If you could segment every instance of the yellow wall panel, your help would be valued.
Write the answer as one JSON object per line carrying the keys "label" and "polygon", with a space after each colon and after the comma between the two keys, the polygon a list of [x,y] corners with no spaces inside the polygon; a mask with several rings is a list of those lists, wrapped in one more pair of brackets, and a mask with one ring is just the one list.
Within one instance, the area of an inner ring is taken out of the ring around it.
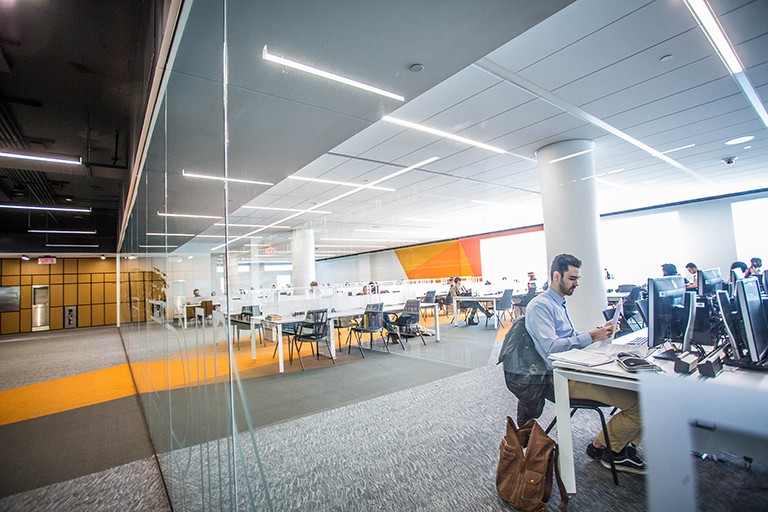
{"label": "yellow wall panel", "polygon": [[16,286],[20,285],[20,280],[21,282],[20,276],[3,276],[2,279],[2,286]]}
{"label": "yellow wall panel", "polygon": [[71,258],[69,259],[65,259],[64,262],[64,273],[67,274],[77,274],[77,259]]}
{"label": "yellow wall panel", "polygon": [[32,276],[32,284],[38,285],[42,285],[49,284],[49,276],[47,275],[36,275]]}
{"label": "yellow wall panel", "polygon": [[105,282],[109,282],[113,283],[116,282],[117,277],[116,273],[107,273],[103,276],[105,276]]}
{"label": "yellow wall panel", "polygon": [[2,276],[15,275],[19,275],[21,272],[21,260],[17,259],[2,259]]}
{"label": "yellow wall panel", "polygon": [[78,264],[79,273],[97,273],[114,272],[115,268],[114,258],[102,260],[99,258],[80,258]]}
{"label": "yellow wall panel", "polygon": [[55,329],[63,329],[63,307],[50,307],[50,329],[54,330]]}
{"label": "yellow wall panel", "polygon": [[64,270],[64,266],[63,259],[57,259],[57,260],[56,264],[50,265],[49,266],[49,273],[52,274],[56,274],[58,275],[63,274]]}
{"label": "yellow wall panel", "polygon": [[94,306],[93,304],[91,314],[92,319],[91,324],[93,326],[99,326],[104,325],[104,305],[99,304]]}
{"label": "yellow wall panel", "polygon": [[49,287],[50,299],[50,307],[59,307],[63,305],[63,285],[58,285],[54,284]]}
{"label": "yellow wall panel", "polygon": [[131,320],[130,311],[130,306],[127,302],[123,302],[120,304],[121,318],[121,323],[128,323],[135,320]]}
{"label": "yellow wall panel", "polygon": [[64,283],[73,283],[71,284],[77,283],[77,274],[65,274],[64,277]]}
{"label": "yellow wall panel", "polygon": [[62,284],[63,282],[63,275],[59,274],[52,274],[50,277],[50,283],[53,284]]}
{"label": "yellow wall panel", "polygon": [[91,306],[78,306],[77,314],[78,318],[78,327],[91,327]]}
{"label": "yellow wall panel", "polygon": [[117,323],[117,305],[113,303],[114,304],[105,304],[104,309],[104,315],[105,325],[113,325]]}
{"label": "yellow wall panel", "polygon": [[21,285],[30,285],[32,282],[32,276],[26,275],[22,275],[21,278]]}
{"label": "yellow wall panel", "polygon": [[104,274],[102,273],[95,273],[91,275],[91,282],[96,283],[100,283],[104,282]]}
{"label": "yellow wall panel", "polygon": [[79,273],[78,276],[78,283],[90,283],[91,281],[91,274],[87,273],[88,274]]}
{"label": "yellow wall panel", "polygon": [[77,286],[74,284],[64,284],[64,306],[77,305]]}
{"label": "yellow wall panel", "polygon": [[38,265],[36,257],[27,261],[22,261],[22,274],[29,275],[45,275],[49,274],[49,270],[48,265]]}
{"label": "yellow wall panel", "polygon": [[20,332],[32,332],[32,320],[31,309],[25,309],[20,311]]}
{"label": "yellow wall panel", "polygon": [[78,284],[78,305],[87,305],[91,303],[91,285],[87,283],[82,284]]}
{"label": "yellow wall panel", "polygon": [[100,304],[104,303],[104,283],[92,283],[91,286],[91,304]]}
{"label": "yellow wall panel", "polygon": [[20,312],[4,312],[0,314],[0,334],[15,334],[19,332],[19,326]]}
{"label": "yellow wall panel", "polygon": [[27,308],[27,309],[31,308],[32,304],[32,286],[21,286],[21,298],[20,302],[21,306],[19,306],[23,309]]}
{"label": "yellow wall panel", "polygon": [[104,302],[116,302],[116,283],[104,283]]}

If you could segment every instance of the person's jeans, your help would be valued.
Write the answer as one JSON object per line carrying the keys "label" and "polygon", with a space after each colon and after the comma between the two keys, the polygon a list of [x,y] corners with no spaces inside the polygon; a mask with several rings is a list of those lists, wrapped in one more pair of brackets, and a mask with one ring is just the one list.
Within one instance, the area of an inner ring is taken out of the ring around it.
{"label": "person's jeans", "polygon": [[478,309],[484,313],[487,317],[491,316],[490,312],[478,302],[473,302],[471,308],[470,314],[468,316],[468,321],[475,321],[475,317]]}

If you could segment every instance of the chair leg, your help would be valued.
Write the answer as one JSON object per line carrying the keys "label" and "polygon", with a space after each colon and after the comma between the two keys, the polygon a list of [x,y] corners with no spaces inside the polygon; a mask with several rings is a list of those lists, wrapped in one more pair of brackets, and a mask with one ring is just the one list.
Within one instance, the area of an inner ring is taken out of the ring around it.
{"label": "chair leg", "polygon": [[301,366],[303,372],[305,369],[303,365],[303,362],[300,355],[300,348],[297,340],[294,340],[294,343],[296,347],[296,354]]}
{"label": "chair leg", "polygon": [[[333,364],[335,365],[335,360],[332,356],[329,342],[326,338],[325,342],[328,352],[329,358],[331,358]],[[318,356],[319,354],[319,346],[318,348]]]}
{"label": "chair leg", "polygon": [[[556,415],[548,426],[545,432],[548,435],[554,427],[556,423],[557,419]],[[570,417],[574,417],[573,416],[577,410],[575,407],[574,409],[572,409],[570,413]]]}
{"label": "chair leg", "polygon": [[615,485],[619,485],[618,475],[616,469],[609,437],[607,426],[603,412],[598,408],[594,408],[598,413],[600,417],[601,424],[603,431],[605,439],[609,461]]}

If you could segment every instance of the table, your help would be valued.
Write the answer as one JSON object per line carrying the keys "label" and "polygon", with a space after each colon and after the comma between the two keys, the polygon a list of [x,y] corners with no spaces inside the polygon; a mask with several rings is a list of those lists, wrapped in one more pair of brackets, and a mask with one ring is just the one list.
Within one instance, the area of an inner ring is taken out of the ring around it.
{"label": "table", "polygon": [[[658,395],[666,397],[670,402],[667,410],[657,411],[649,405],[649,398],[644,396],[641,377],[645,383],[648,372],[632,373],[625,371],[615,362],[599,366],[589,367],[562,361],[553,361],[553,375],[557,423],[557,438],[560,449],[560,463],[561,475],[567,492],[572,495],[576,490],[568,381],[572,380],[635,391],[640,394],[644,433],[652,435],[644,438],[644,446],[648,448],[650,474],[667,469],[672,451],[668,445],[682,446],[684,454],[677,457],[679,463],[684,464],[684,459],[690,459],[690,445],[684,445],[678,437],[688,424],[676,425],[667,420],[676,417],[672,409],[679,408],[684,404],[697,403],[691,397],[700,396],[701,407],[699,411],[703,417],[721,417],[713,409],[709,396],[701,390],[702,381],[730,384],[738,382],[754,387],[756,379],[761,383],[764,392],[761,404],[765,404],[765,394],[768,389],[768,375],[728,368],[713,380],[702,377],[696,372],[690,375],[674,374],[674,362],[655,359],[654,363],[664,368],[664,373],[654,377],[665,377],[665,388],[658,390]],[[668,383],[675,382],[693,386],[698,391],[684,393],[685,400],[679,400],[680,395],[670,392]],[[664,481],[655,475],[648,480],[662,487],[667,490],[673,481],[676,493],[681,484],[675,479]],[[690,510],[684,507],[669,507],[668,501],[658,510]],[[768,418],[761,425],[768,437]],[[664,418],[664,421],[649,421],[649,418]],[[654,429],[662,429],[658,435],[653,435]],[[634,333],[642,336],[644,330]],[[664,440],[663,445],[658,444],[660,439]],[[768,412],[763,411],[764,415],[768,416]]]}
{"label": "table", "polygon": [[[492,303],[494,312],[496,309],[496,302],[501,299],[502,295],[498,294],[496,295],[461,296],[453,296],[454,315],[451,323],[455,326],[457,325],[458,311],[458,302],[463,302],[467,303],[472,302],[479,302]],[[493,322],[493,328],[498,329],[498,319],[496,314],[492,314]]]}
{"label": "table", "polygon": [[620,299],[626,299],[630,294],[630,292],[611,292],[607,294],[607,301],[610,305],[611,304],[617,303]]}

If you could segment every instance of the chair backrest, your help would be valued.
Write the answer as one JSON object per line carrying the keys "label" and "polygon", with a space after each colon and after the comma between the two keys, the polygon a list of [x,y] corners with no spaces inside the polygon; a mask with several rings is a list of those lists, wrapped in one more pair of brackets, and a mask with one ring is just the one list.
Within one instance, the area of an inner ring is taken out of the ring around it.
{"label": "chair backrest", "polygon": [[648,300],[644,299],[636,300],[637,309],[640,314],[645,325],[648,326]]}
{"label": "chair backrest", "polygon": [[362,327],[366,329],[377,330],[382,330],[384,325],[383,316],[383,311],[369,310],[364,312],[362,323]]}
{"label": "chair backrest", "polygon": [[496,308],[498,310],[508,310],[512,307],[513,297],[513,289],[508,289],[503,292],[502,296],[499,301]]}
{"label": "chair backrest", "polygon": [[417,299],[409,299],[405,303],[403,311],[410,313],[420,313],[420,301]]}
{"label": "chair backrest", "polygon": [[625,304],[628,303],[634,303],[640,298],[640,294],[642,290],[643,289],[639,286],[633,286],[629,292],[629,294],[625,300]]}
{"label": "chair backrest", "polygon": [[327,327],[328,329],[327,319],[328,309],[320,309],[318,310],[311,310],[307,311],[304,322],[300,323],[300,330],[298,334],[301,336],[305,336],[311,334],[313,338],[319,339],[324,338],[327,334]]}
{"label": "chair backrest", "polygon": [[637,285],[629,284],[622,284],[617,287],[616,291],[620,293],[627,293],[632,291],[632,289]]}
{"label": "chair backrest", "polygon": [[326,323],[327,321],[328,309],[319,309],[315,310],[307,310],[305,318],[305,322],[318,323]]}
{"label": "chair backrest", "polygon": [[531,287],[527,292],[526,294],[520,303],[521,306],[527,306],[528,303],[533,299],[535,295],[536,289],[535,287]]}
{"label": "chair backrest", "polygon": [[424,302],[427,303],[433,303],[435,302],[436,290],[430,290],[432,291],[427,291],[425,294]]}
{"label": "chair backrest", "polygon": [[212,315],[213,311],[213,304],[212,300],[205,300],[201,301],[201,307],[203,308],[205,316],[207,316]]}
{"label": "chair backrest", "polygon": [[365,311],[368,312],[370,311],[375,312],[382,312],[383,310],[384,303],[382,302],[380,303],[372,303],[367,305]]}

